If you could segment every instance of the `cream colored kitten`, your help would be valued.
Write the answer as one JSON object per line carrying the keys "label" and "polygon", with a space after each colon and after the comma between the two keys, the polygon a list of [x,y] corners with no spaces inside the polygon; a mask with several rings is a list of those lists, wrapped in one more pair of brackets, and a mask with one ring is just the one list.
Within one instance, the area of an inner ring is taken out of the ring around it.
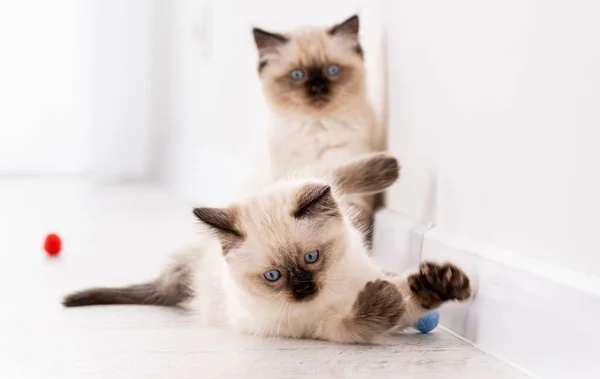
{"label": "cream colored kitten", "polygon": [[[385,150],[385,131],[377,119],[367,96],[363,52],[359,40],[359,16],[354,16],[339,24],[331,27],[307,27],[286,33],[272,33],[256,28],[253,31],[259,54],[259,74],[265,96],[271,111],[268,132],[271,169],[275,180],[284,177],[295,170],[307,166],[319,165],[334,166],[365,153]],[[359,212],[357,223],[370,233],[372,214],[375,205],[373,196],[352,195],[345,197],[347,201],[357,207]]]}
{"label": "cream colored kitten", "polygon": [[464,300],[470,296],[469,279],[454,265],[422,264],[420,272],[406,278],[386,276],[368,257],[361,232],[351,223],[353,215],[342,199],[350,193],[373,193],[384,190],[398,178],[398,166],[396,160],[384,154],[373,154],[352,161],[329,172],[319,173],[312,177],[281,180],[257,194],[225,208],[195,208],[194,213],[205,230],[216,237],[213,242],[183,254],[153,282],[122,288],[100,288],[87,290],[69,295],[63,300],[66,306],[106,304],[141,304],[173,306],[183,304],[199,311],[206,324],[219,325],[241,332],[259,335],[320,339],[343,342],[373,342],[381,335],[397,327],[408,326],[424,313],[448,300]]}

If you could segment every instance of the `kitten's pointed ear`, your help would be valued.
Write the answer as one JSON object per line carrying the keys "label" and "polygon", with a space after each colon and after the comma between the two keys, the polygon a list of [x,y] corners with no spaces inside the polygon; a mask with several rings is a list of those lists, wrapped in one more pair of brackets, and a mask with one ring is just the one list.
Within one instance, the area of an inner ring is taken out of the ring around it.
{"label": "kitten's pointed ear", "polygon": [[218,237],[222,245],[224,256],[233,247],[241,243],[245,237],[243,233],[239,228],[237,210],[230,208],[214,208],[202,207],[193,209],[194,215]]}
{"label": "kitten's pointed ear", "polygon": [[327,31],[331,35],[342,35],[347,36],[358,39],[359,27],[359,15],[354,15],[343,22],[332,27]]}
{"label": "kitten's pointed ear", "polygon": [[263,56],[264,54],[275,50],[283,45],[288,42],[288,38],[280,34],[272,33],[266,31],[258,28],[253,28],[253,34],[257,49],[258,49],[260,56]]}
{"label": "kitten's pointed ear", "polygon": [[303,186],[297,194],[297,204],[292,213],[292,216],[299,219],[303,218],[324,217],[334,217],[340,215],[340,210],[331,192],[331,188],[329,185],[320,183],[310,183]]}

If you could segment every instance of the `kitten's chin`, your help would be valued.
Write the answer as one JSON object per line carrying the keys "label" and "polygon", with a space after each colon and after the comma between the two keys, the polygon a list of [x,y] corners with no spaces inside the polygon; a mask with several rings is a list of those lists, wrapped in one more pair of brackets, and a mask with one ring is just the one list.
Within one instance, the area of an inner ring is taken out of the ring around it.
{"label": "kitten's chin", "polygon": [[268,103],[272,111],[278,114],[297,117],[300,116],[321,116],[344,110],[346,107],[347,102],[343,102],[331,96],[323,95],[319,96],[307,97],[292,99],[287,99],[287,101],[282,101],[281,99],[270,97],[268,99]]}
{"label": "kitten's chin", "polygon": [[331,100],[327,97],[323,96],[324,97],[315,97],[311,98],[308,102],[308,106],[313,108],[318,111],[320,111],[327,107],[327,106],[331,104]]}
{"label": "kitten's chin", "polygon": [[317,297],[317,293],[318,291],[313,292],[313,293],[301,296],[301,297],[294,296],[290,296],[289,300],[288,301],[294,304],[303,304],[311,302],[311,301]]}

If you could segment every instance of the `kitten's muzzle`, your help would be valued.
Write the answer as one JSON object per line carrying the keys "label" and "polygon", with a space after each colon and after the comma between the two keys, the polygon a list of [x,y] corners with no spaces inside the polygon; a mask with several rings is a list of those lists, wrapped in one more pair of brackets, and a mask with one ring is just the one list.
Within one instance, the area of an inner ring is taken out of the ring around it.
{"label": "kitten's muzzle", "polygon": [[313,273],[298,265],[298,263],[293,260],[289,260],[286,264],[287,277],[286,288],[292,300],[299,301],[307,300],[315,295],[317,291],[317,285]]}
{"label": "kitten's muzzle", "polygon": [[316,284],[313,277],[312,273],[309,272],[300,268],[295,268],[289,272],[288,286],[290,291],[292,295],[295,300],[301,300],[316,292],[317,288]]}
{"label": "kitten's muzzle", "polygon": [[329,94],[330,90],[330,83],[328,79],[323,74],[321,68],[314,68],[308,71],[309,78],[306,82],[306,90],[309,97],[320,97]]}

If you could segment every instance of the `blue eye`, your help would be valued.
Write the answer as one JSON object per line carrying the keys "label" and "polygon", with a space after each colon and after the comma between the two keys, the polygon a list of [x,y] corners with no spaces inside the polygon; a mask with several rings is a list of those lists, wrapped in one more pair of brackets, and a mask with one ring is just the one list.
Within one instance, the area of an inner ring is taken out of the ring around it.
{"label": "blue eye", "polygon": [[275,269],[267,271],[262,275],[269,281],[277,281],[281,276],[281,272],[278,270]]}
{"label": "blue eye", "polygon": [[332,64],[327,66],[326,71],[328,75],[334,76],[340,73],[341,70],[338,64]]}
{"label": "blue eye", "polygon": [[310,252],[305,254],[304,256],[304,260],[305,262],[310,264],[314,263],[318,260],[319,254],[318,250],[314,250]]}
{"label": "blue eye", "polygon": [[305,74],[304,73],[301,69],[295,69],[291,71],[290,75],[293,80],[301,80],[303,79]]}

